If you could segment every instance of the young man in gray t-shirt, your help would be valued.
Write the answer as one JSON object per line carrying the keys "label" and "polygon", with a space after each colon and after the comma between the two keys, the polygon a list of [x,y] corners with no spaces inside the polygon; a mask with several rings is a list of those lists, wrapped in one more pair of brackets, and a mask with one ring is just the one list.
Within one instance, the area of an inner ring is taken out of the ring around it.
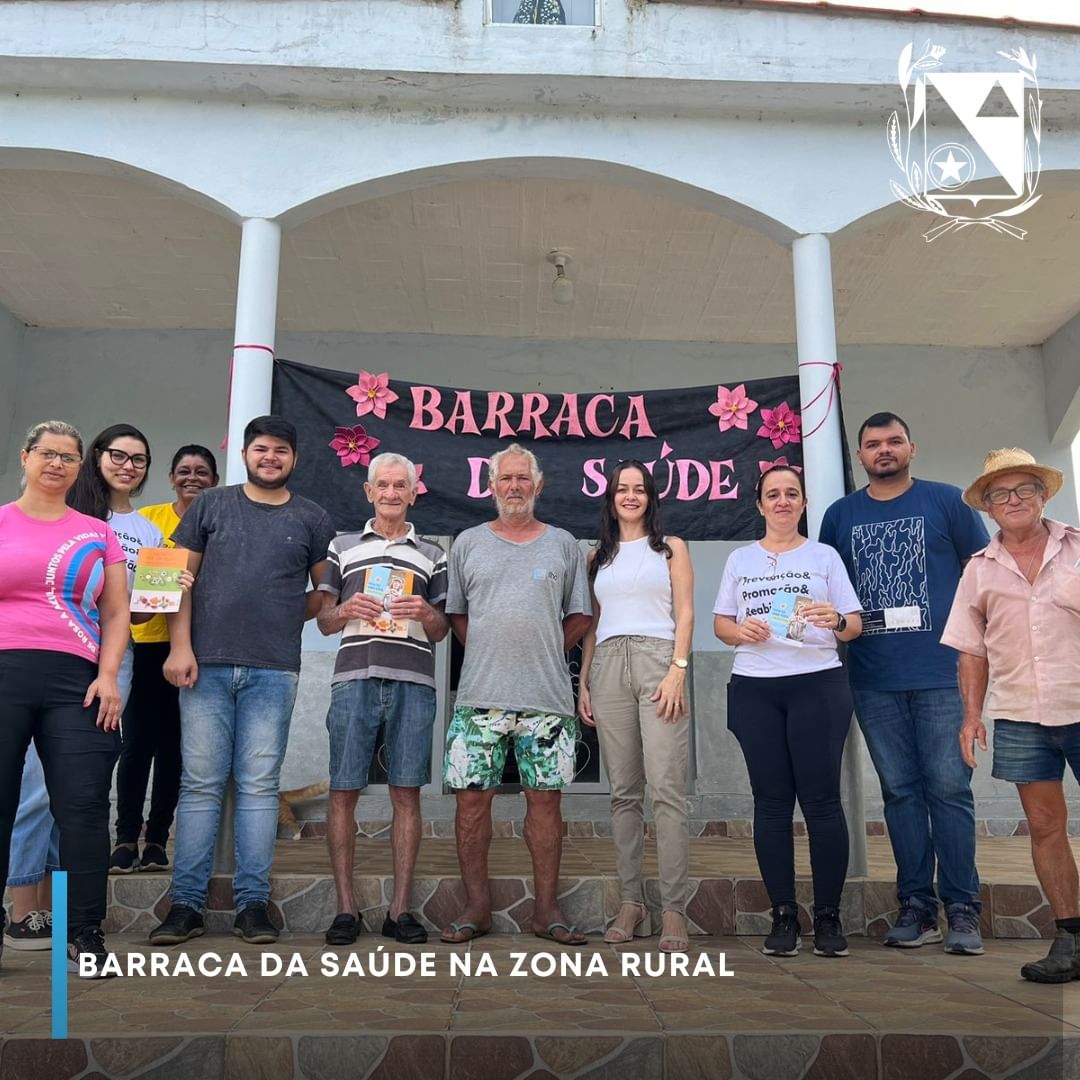
{"label": "young man in gray t-shirt", "polygon": [[442,933],[443,942],[462,943],[488,932],[492,920],[486,860],[492,834],[491,805],[512,742],[526,798],[525,836],[532,857],[535,887],[534,932],[562,944],[583,944],[585,936],[565,921],[556,899],[561,850],[561,788],[573,778],[577,729],[571,683],[565,655],[590,626],[591,610],[585,560],[573,536],[536,519],[533,508],[544,483],[535,455],[515,443],[491,457],[489,479],[499,516],[494,521],[463,532],[450,551],[446,611],[455,634],[466,647],[454,714],[447,734],[444,779],[457,795],[456,830],[459,862],[467,892],[467,910]]}
{"label": "young man in gray t-shirt", "polygon": [[296,461],[296,428],[277,415],[250,420],[244,432],[245,483],[202,493],[185,515],[171,538],[189,553],[188,567],[197,578],[188,601],[168,617],[171,649],[163,674],[180,691],[182,771],[169,913],[148,937],[152,945],[175,945],[203,933],[214,846],[219,827],[222,799],[231,772],[236,786],[234,903],[237,913],[233,931],[248,943],[271,943],[279,934],[269,917],[270,875],[277,829],[279,779],[299,677],[302,626],[321,606],[321,597],[306,586],[320,583],[335,527],[324,508],[288,490],[288,482]]}

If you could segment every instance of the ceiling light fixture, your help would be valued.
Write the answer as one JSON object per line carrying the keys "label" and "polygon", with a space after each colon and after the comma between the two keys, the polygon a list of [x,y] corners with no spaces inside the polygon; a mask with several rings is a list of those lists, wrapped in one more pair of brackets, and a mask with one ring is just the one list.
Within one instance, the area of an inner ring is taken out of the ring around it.
{"label": "ceiling light fixture", "polygon": [[574,299],[574,284],[566,275],[566,268],[571,260],[570,256],[562,252],[556,250],[549,252],[547,258],[555,267],[555,276],[552,286],[552,299],[557,304],[564,305],[572,303]]}

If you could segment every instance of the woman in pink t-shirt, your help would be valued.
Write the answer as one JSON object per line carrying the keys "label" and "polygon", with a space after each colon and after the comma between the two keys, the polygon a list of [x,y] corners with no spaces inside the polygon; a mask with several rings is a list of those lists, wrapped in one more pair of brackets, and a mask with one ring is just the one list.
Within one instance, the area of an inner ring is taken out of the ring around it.
{"label": "woman in pink t-shirt", "polygon": [[0,682],[5,688],[0,704],[0,892],[6,883],[11,830],[18,802],[23,760],[32,739],[41,758],[69,881],[68,968],[80,972],[80,956],[87,953],[94,961],[82,965],[97,974],[107,953],[100,925],[106,911],[109,787],[119,745],[120,693],[116,679],[129,636],[125,556],[113,531],[103,522],[68,508],[64,502],[82,459],[82,440],[75,428],[57,420],[32,427],[20,455],[24,475],[23,492],[17,501],[0,506]]}

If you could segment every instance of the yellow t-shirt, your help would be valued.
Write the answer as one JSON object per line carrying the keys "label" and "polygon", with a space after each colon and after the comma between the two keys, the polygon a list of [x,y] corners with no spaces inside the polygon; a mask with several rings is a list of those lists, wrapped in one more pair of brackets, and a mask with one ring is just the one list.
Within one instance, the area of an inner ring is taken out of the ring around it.
{"label": "yellow t-shirt", "polygon": [[[170,547],[174,546],[171,536],[179,524],[181,519],[175,512],[172,502],[139,508],[139,512],[159,528],[163,535],[165,546]],[[169,635],[167,621],[165,615],[157,615],[146,623],[131,626],[133,638],[136,644],[169,642]]]}

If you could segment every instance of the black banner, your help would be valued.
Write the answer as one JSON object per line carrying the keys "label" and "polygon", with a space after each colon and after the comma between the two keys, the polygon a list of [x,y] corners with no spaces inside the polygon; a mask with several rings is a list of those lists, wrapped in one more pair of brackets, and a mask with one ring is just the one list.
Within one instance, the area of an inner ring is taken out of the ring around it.
{"label": "black banner", "polygon": [[797,376],[679,389],[590,393],[522,392],[456,389],[392,379],[385,373],[345,373],[278,359],[274,365],[273,411],[291,420],[299,430],[299,458],[290,488],[326,507],[340,530],[357,530],[371,514],[362,487],[371,457],[388,450],[405,455],[420,467],[420,493],[409,517],[421,533],[452,536],[493,516],[485,463],[492,453],[516,440],[538,456],[545,478],[536,516],[583,538],[595,537],[606,472],[621,459],[635,457],[649,466],[658,485],[666,530],[687,539],[746,540],[760,535],[753,491],[761,472],[780,460],[801,466],[801,425]]}

